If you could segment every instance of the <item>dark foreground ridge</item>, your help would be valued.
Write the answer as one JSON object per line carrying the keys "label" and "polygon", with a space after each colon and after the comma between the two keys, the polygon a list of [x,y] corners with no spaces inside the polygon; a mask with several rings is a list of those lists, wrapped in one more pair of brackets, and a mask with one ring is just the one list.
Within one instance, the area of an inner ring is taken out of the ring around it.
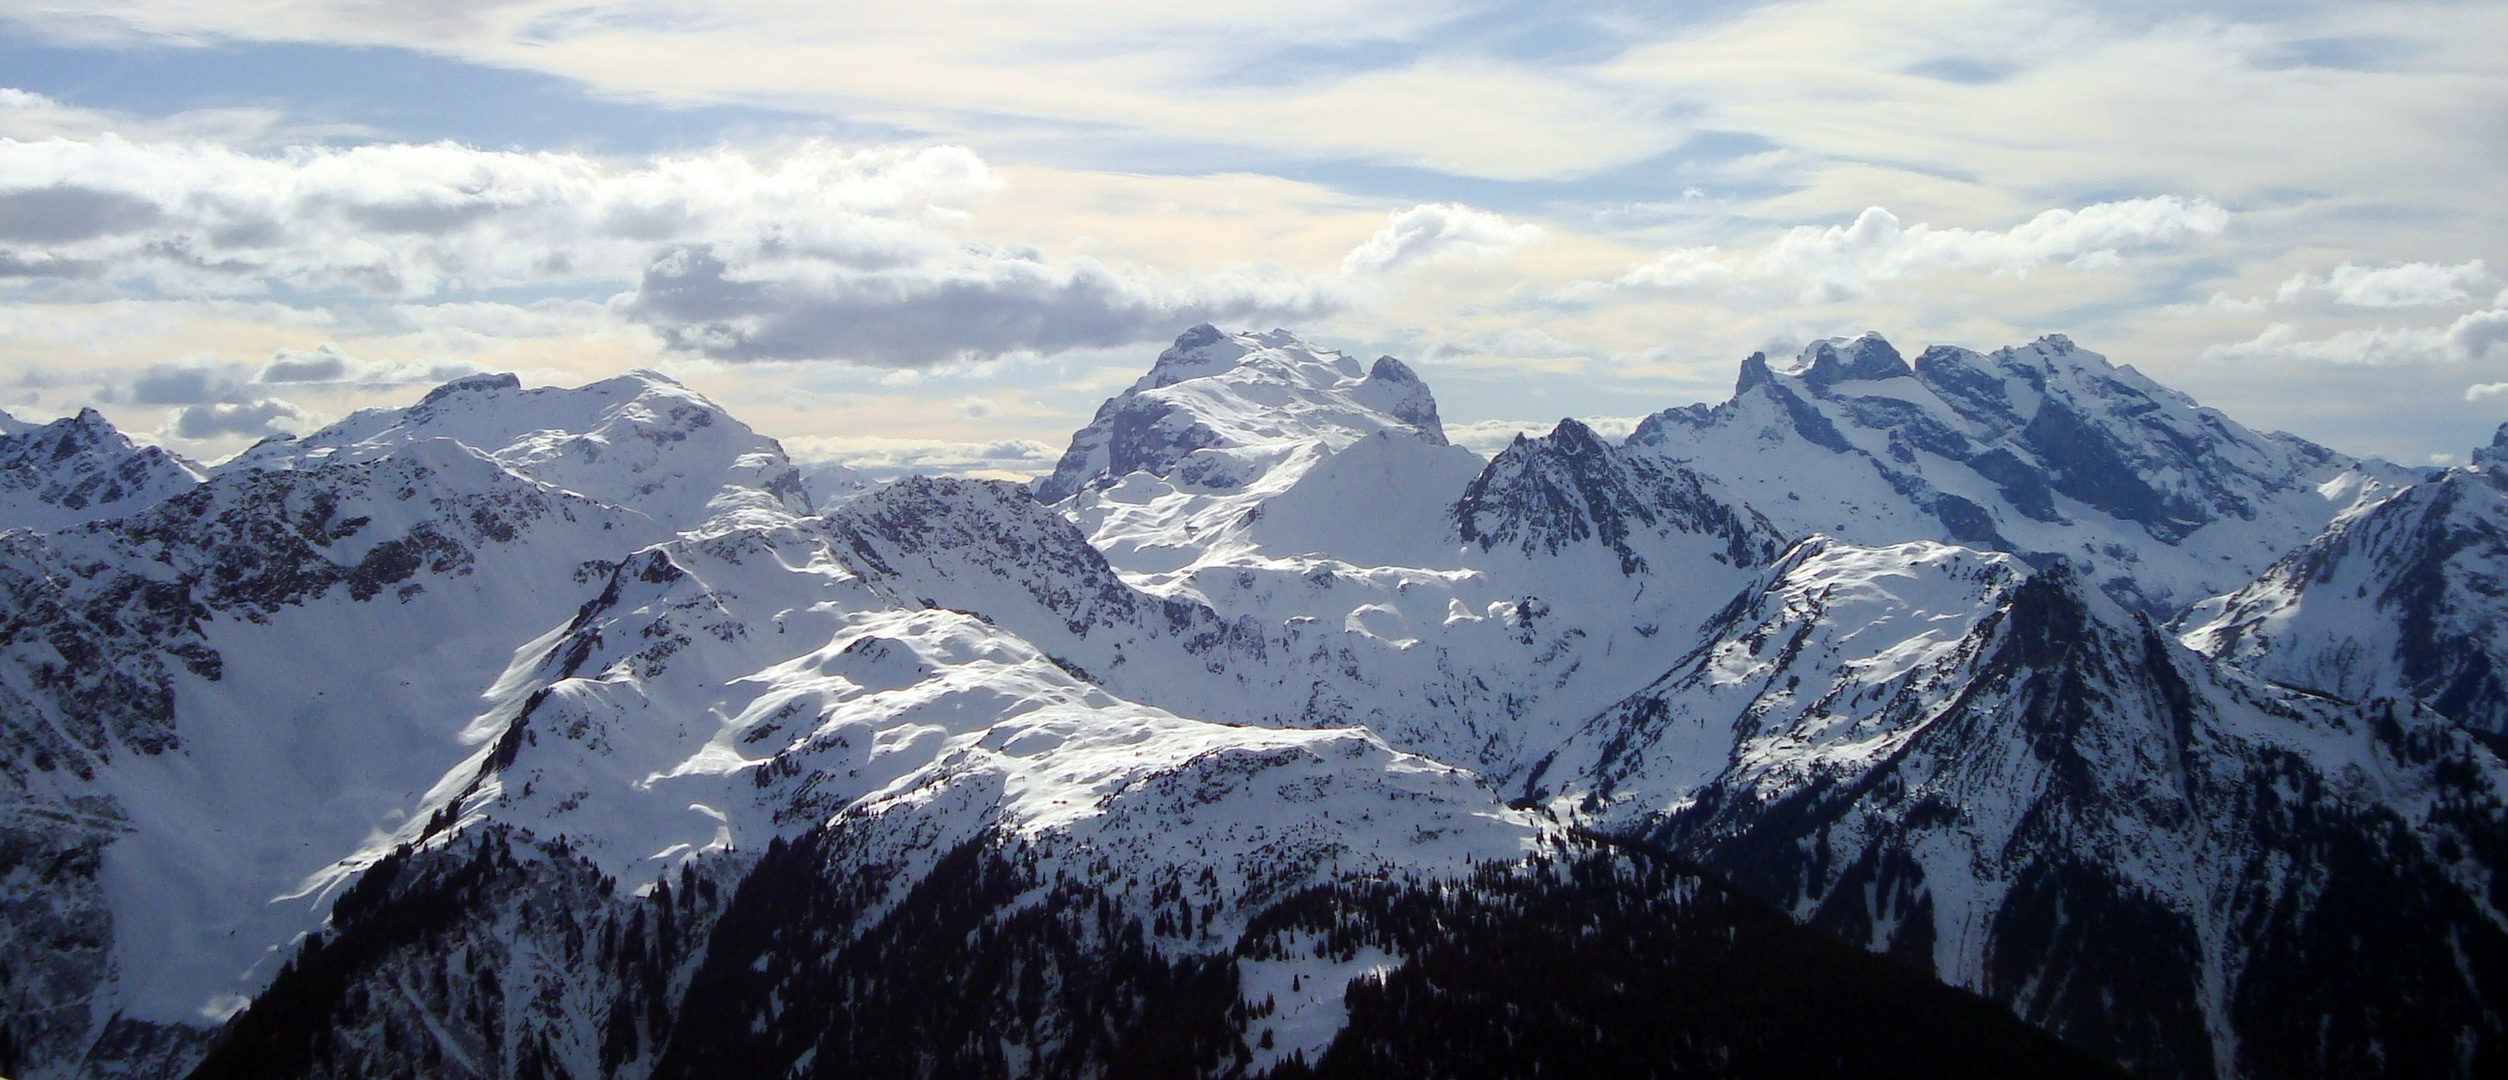
{"label": "dark foreground ridge", "polygon": [[[910,1076],[936,1078],[1717,1076],[1721,1077],[2102,1078],[2126,1074],[1909,965],[1847,945],[1650,850],[1583,841],[1519,863],[1487,864],[1467,882],[1369,881],[1306,888],[1256,914],[1233,947],[1205,956],[1164,956],[1155,943],[1197,917],[1181,895],[1144,922],[1111,909],[1093,883],[1040,881],[1034,858],[996,835],[959,845],[896,904],[880,904],[882,874],[851,863],[840,827],[771,848],[718,911],[711,884],[693,880],[644,898],[617,897],[609,918],[521,934],[561,943],[617,978],[600,1036],[604,1077],[650,1070],[654,1078]],[[558,853],[545,864],[493,833],[460,850],[380,865],[346,898],[338,932],[309,944],[192,1074],[195,1078],[567,1076],[543,1040],[519,1038],[511,1061],[455,1061],[401,1004],[409,967],[511,925],[513,897],[600,891]],[[1344,995],[1350,1023],[1314,1062],[1295,1054],[1266,1071],[1255,1067],[1279,1003],[1239,998],[1239,965],[1305,954],[1347,962],[1369,949],[1403,959],[1382,977],[1356,980]],[[504,1011],[494,966],[459,964],[416,979],[419,992],[475,1014]],[[873,924],[848,942],[833,931],[867,915]],[[695,952],[705,956],[692,973],[673,973]]]}

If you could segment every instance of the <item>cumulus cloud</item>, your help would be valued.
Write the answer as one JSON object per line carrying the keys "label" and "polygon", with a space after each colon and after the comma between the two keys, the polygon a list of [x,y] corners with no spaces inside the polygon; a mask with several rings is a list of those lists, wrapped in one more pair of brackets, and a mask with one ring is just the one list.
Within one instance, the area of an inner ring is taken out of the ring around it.
{"label": "cumulus cloud", "polygon": [[2324,276],[2298,274],[2280,285],[2278,300],[2287,303],[2313,296],[2324,296],[2339,304],[2363,307],[2390,308],[2457,305],[2471,302],[2471,290],[2490,280],[2484,261],[2477,259],[2450,266],[2418,261],[2379,269],[2343,263]]}
{"label": "cumulus cloud", "polygon": [[1538,242],[1544,234],[1537,225],[1512,223],[1501,215],[1453,203],[1424,203],[1389,215],[1388,224],[1346,255],[1343,265],[1344,274],[1395,272],[1428,262],[1454,259],[1499,257]]}
{"label": "cumulus cloud", "polygon": [[2443,327],[2380,327],[2346,329],[2321,338],[2307,337],[2291,323],[2274,322],[2249,341],[2211,346],[2201,354],[2204,360],[2243,362],[2298,362],[2372,366],[2479,361],[2508,350],[2508,307],[2472,311]]}
{"label": "cumulus cloud", "polygon": [[887,261],[936,238],[922,215],[997,187],[981,160],[963,148],[847,150],[809,143],[766,162],[728,151],[658,159],[636,168],[617,168],[574,154],[487,151],[452,145],[381,144],[342,149],[301,148],[261,157],[214,144],[143,144],[105,137],[0,143],[0,253],[22,262],[76,262],[111,280],[146,280],[161,290],[212,295],[259,293],[278,283],[309,291],[342,290],[369,296],[425,296],[459,289],[632,280],[664,246],[731,239],[848,251],[857,261]]}
{"label": "cumulus cloud", "polygon": [[351,362],[331,343],[324,343],[311,350],[278,349],[257,375],[256,380],[263,383],[318,383],[339,381],[348,376]]}
{"label": "cumulus cloud", "polygon": [[2123,251],[2167,247],[2224,230],[2229,212],[2206,200],[2161,196],[2047,210],[2011,229],[1998,231],[1905,224],[1885,207],[1869,207],[1847,225],[1792,227],[1755,252],[1727,252],[1713,246],[1675,249],[1622,275],[1611,284],[1622,289],[1692,289],[1742,281],[1800,281],[1803,303],[1831,302],[1869,295],[1871,282],[1922,277],[1962,268],[2021,273],[2040,265],[2061,264],[2086,271],[2120,264]]}
{"label": "cumulus cloud", "polygon": [[131,380],[127,391],[128,401],[142,405],[189,405],[240,400],[246,392],[230,366],[190,361],[175,361],[150,365],[142,370]]}
{"label": "cumulus cloud", "polygon": [[239,403],[215,403],[184,406],[175,412],[165,429],[174,437],[191,440],[207,440],[243,436],[260,436],[293,430],[303,413],[295,406],[281,399],[257,399]]}
{"label": "cumulus cloud", "polygon": [[466,360],[441,360],[410,362],[360,359],[343,354],[335,343],[324,342],[309,350],[283,348],[276,350],[251,380],[256,384],[340,388],[373,391],[416,385],[435,385],[484,370],[477,364]]}
{"label": "cumulus cloud", "polygon": [[1326,285],[1312,280],[1256,271],[1175,278],[1146,271],[1123,274],[1087,258],[1056,264],[1023,252],[964,246],[887,264],[858,261],[845,252],[760,247],[743,250],[695,247],[677,249],[648,267],[626,312],[657,329],[671,347],[725,360],[837,360],[898,369],[1153,340],[1196,322],[1306,321],[1338,311],[1343,303]]}
{"label": "cumulus cloud", "polygon": [[485,151],[452,145],[382,145],[255,156],[212,145],[142,144],[103,138],[0,144],[0,277],[80,277],[146,284],[158,292],[242,296],[282,286],[303,293],[434,299],[487,288],[616,284],[635,292],[609,314],[650,324],[670,346],[720,359],[837,359],[893,368],[1161,339],[1196,321],[1300,321],[1340,309],[1328,282],[1255,269],[1193,276],[1122,270],[1085,259],[1052,262],[1033,249],[964,244],[948,233],[962,203],[1000,186],[980,158],[963,148],[845,150],[812,142],[767,159],[723,150],[618,168],[579,155]]}

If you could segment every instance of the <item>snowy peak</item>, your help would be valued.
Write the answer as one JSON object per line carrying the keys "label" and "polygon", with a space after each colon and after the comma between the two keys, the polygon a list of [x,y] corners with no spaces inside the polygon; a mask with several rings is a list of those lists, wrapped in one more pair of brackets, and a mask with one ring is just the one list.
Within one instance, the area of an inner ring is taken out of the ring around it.
{"label": "snowy peak", "polygon": [[1446,441],[1430,391],[1403,363],[1385,357],[1368,370],[1338,351],[1318,348],[1285,331],[1229,334],[1203,324],[1185,332],[1130,389],[1103,404],[1089,425],[1077,432],[1055,472],[1035,487],[1038,500],[1056,504],[1081,491],[1109,488],[1135,472],[1168,479],[1193,490],[1224,493],[1245,489],[1300,450],[1318,444],[1332,451],[1384,430],[1443,445]]}
{"label": "snowy peak", "polygon": [[[1893,346],[1877,333],[1870,332],[1853,339],[1827,339],[1814,342],[1803,350],[1792,367],[1781,374],[1818,391],[1846,381],[1874,381],[1913,375],[1913,371]],[[1745,360],[1736,393],[1742,393],[1775,378],[1763,353]]]}
{"label": "snowy peak", "polygon": [[456,440],[527,476],[608,503],[640,511],[676,529],[691,529],[725,513],[805,514],[811,511],[798,474],[776,441],[759,435],[705,397],[656,372],[638,371],[573,389],[523,388],[514,374],[478,374],[440,385],[411,407],[364,410],[301,439],[264,441],[221,467],[221,471],[308,468],[331,463],[371,460],[434,437]]}
{"label": "snowy peak", "polygon": [[1540,440],[1519,436],[1467,486],[1452,513],[1462,540],[1488,551],[1509,547],[1527,556],[1559,554],[1590,541],[1611,551],[1623,576],[1654,570],[1644,552],[1672,536],[1705,537],[1712,559],[1736,567],[1758,565],[1771,560],[1784,541],[1762,516],[1725,498],[1720,489],[1676,463],[1611,447],[1583,423],[1569,418]]}
{"label": "snowy peak", "polygon": [[29,527],[45,532],[83,522],[128,515],[199,484],[201,470],[157,447],[138,447],[93,409],[82,409],[77,415],[36,426],[9,418],[0,427],[0,528]]}
{"label": "snowy peak", "polygon": [[1755,356],[1743,363],[1735,397],[1720,406],[1670,409],[1646,418],[1627,442],[1726,482],[1791,536],[1822,532],[1870,545],[1927,538],[2076,562],[2118,601],[2161,618],[2248,579],[2360,499],[2411,480],[2406,470],[2352,459],[2286,434],[2258,434],[2058,335],[1986,354],[1949,346],[1929,347],[1910,364],[1878,334],[1813,342],[1788,366]]}

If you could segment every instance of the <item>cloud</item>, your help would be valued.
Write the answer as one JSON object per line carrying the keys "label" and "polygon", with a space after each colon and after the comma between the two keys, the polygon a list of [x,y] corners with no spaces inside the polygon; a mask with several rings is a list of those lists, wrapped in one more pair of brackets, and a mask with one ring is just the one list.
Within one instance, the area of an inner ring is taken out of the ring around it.
{"label": "cloud", "polygon": [[2494,308],[2467,313],[2445,327],[2380,327],[2347,329],[2322,338],[2305,338],[2293,324],[2275,321],[2248,342],[2210,346],[2202,352],[2202,359],[2237,362],[2296,362],[2375,366],[2466,362],[2487,359],[2508,345],[2508,308]]}
{"label": "cloud", "polygon": [[[951,234],[959,204],[1000,187],[980,158],[961,148],[846,150],[810,142],[765,159],[725,150],[619,168],[572,154],[485,151],[450,145],[303,149],[264,158],[209,145],[140,145],[107,136],[93,141],[0,142],[0,276],[76,276],[145,283],[156,292],[243,296],[283,287],[303,293],[431,300],[492,288],[613,285],[633,292],[593,314],[458,301],[473,316],[572,325],[623,318],[651,326],[670,347],[719,359],[836,359],[892,368],[1159,340],[1199,321],[1306,321],[1342,309],[1331,283],[1260,268],[1182,275],[1114,268],[1087,258],[1055,262],[1033,249],[964,243]],[[293,360],[275,365],[268,379],[311,380]],[[393,378],[343,362],[339,372],[370,383]],[[402,303],[403,315],[438,305]]]}
{"label": "cloud", "polygon": [[291,430],[303,415],[297,407],[281,399],[255,399],[246,402],[188,405],[177,410],[167,425],[167,432],[182,439],[205,440],[242,436],[261,436]]}
{"label": "cloud", "polygon": [[1737,277],[1737,271],[1725,261],[1724,254],[1718,247],[1709,246],[1671,250],[1652,262],[1634,267],[1612,283],[1620,287],[1684,290],[1724,284]]}
{"label": "cloud", "polygon": [[324,342],[309,350],[281,348],[253,375],[253,383],[339,390],[380,391],[415,385],[432,386],[484,370],[479,364],[466,360],[437,360],[406,362],[358,359],[344,354],[336,343]]}
{"label": "cloud", "polygon": [[1173,278],[1146,271],[1124,274],[1084,258],[1056,265],[1022,252],[967,247],[923,254],[901,266],[850,259],[848,251],[677,249],[648,268],[626,312],[660,332],[671,347],[723,360],[839,360],[867,366],[903,369],[1158,340],[1196,322],[1307,321],[1339,311],[1343,302],[1328,286],[1311,280],[1255,271]]}
{"label": "cloud", "polygon": [[1343,264],[1344,274],[1394,272],[1427,262],[1451,259],[1498,257],[1538,242],[1544,233],[1537,225],[1511,223],[1501,215],[1450,203],[1425,203],[1390,214],[1388,224],[1346,255]]}
{"label": "cloud", "polygon": [[2469,290],[2487,282],[2490,277],[2482,260],[2476,259],[2450,267],[2422,261],[2381,268],[2364,267],[2345,262],[2325,276],[2297,275],[2282,283],[2277,298],[2285,304],[2312,295],[2327,295],[2337,304],[2377,308],[2440,306],[2468,303],[2472,299]]}
{"label": "cloud", "polygon": [[1884,207],[1869,207],[1844,226],[1800,226],[1788,229],[1754,252],[1727,252],[1715,247],[1678,248],[1630,269],[1610,284],[1613,288],[1683,290],[1716,287],[1739,281],[1799,281],[1804,303],[1832,302],[1869,295],[1872,282],[1925,277],[1961,268],[2024,274],[2031,268],[2058,262],[2083,271],[2118,266],[2124,251],[2167,247],[2221,232],[2228,225],[2229,212],[2206,200],[2161,196],[2093,204],[2077,209],[2049,209],[2008,230],[1994,231],[1904,223]]}
{"label": "cloud", "polygon": [[2496,382],[2471,385],[2465,390],[2463,397],[2466,402],[2478,402],[2495,397],[2508,396],[2508,382]]}
{"label": "cloud", "polygon": [[91,140],[0,141],[0,259],[93,265],[110,281],[144,280],[163,293],[250,295],[277,286],[379,297],[419,297],[483,288],[633,281],[661,249],[683,243],[731,243],[844,251],[858,263],[893,262],[949,240],[928,222],[934,212],[999,187],[979,158],[961,148],[847,150],[811,142],[764,160],[729,151],[655,159],[639,167],[614,167],[579,155],[480,150],[448,144],[306,148],[260,157],[213,144],[142,144],[105,135]]}
{"label": "cloud", "polygon": [[0,241],[25,241],[39,243],[73,242],[99,236],[134,232],[156,222],[163,214],[154,202],[126,194],[60,184],[45,187],[0,193]]}
{"label": "cloud", "polygon": [[332,343],[324,343],[309,351],[286,349],[277,350],[256,377],[256,381],[266,384],[335,382],[344,379],[350,370],[350,362]]}
{"label": "cloud", "polygon": [[132,403],[144,405],[187,405],[242,400],[245,390],[231,366],[192,361],[176,361],[149,365],[131,380],[123,394]]}

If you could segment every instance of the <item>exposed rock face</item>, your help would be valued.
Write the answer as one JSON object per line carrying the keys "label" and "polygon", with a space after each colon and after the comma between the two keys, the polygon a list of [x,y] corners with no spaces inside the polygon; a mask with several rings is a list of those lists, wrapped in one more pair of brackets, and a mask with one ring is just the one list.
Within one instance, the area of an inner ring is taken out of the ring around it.
{"label": "exposed rock face", "polygon": [[1723,543],[1710,557],[1735,566],[1759,566],[1772,560],[1785,541],[1766,520],[1747,507],[1736,508],[1719,488],[1679,465],[1606,445],[1582,424],[1570,418],[1541,440],[1518,439],[1465,489],[1453,512],[1461,539],[1487,550],[1510,546],[1527,555],[1553,555],[1590,540],[1617,555],[1623,575],[1634,575],[1652,568],[1641,548],[1659,549],[1674,536],[1706,537]]}

